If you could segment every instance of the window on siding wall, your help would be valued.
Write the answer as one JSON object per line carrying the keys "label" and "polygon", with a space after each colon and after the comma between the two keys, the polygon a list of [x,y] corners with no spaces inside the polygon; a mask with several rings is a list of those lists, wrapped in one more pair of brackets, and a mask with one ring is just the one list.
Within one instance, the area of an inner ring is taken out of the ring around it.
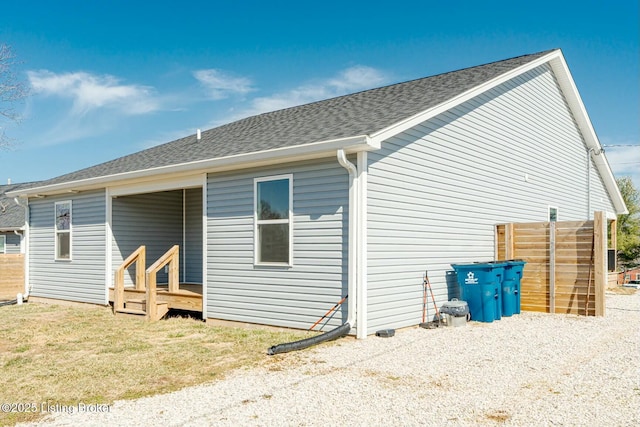
{"label": "window on siding wall", "polygon": [[549,206],[548,211],[548,221],[551,222],[557,222],[558,216],[558,208]]}
{"label": "window on siding wall", "polygon": [[55,202],[55,260],[71,260],[72,209],[72,201]]}
{"label": "window on siding wall", "polygon": [[255,228],[254,253],[256,264],[279,264],[292,265],[292,259],[291,239],[292,233],[292,175],[281,175],[267,178],[255,178],[254,183],[255,217]]}
{"label": "window on siding wall", "polygon": [[6,252],[6,236],[2,235],[0,237],[0,254],[5,254]]}

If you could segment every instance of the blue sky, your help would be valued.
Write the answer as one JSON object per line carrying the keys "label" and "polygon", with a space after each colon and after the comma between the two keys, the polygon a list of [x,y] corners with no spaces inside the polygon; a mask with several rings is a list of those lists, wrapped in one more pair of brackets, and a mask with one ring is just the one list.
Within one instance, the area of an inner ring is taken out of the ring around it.
{"label": "blue sky", "polygon": [[605,151],[616,176],[633,174],[635,185],[640,189],[639,72],[638,4],[637,0],[563,2],[543,0],[517,4],[504,1],[465,1],[447,2],[415,1],[240,1],[120,1],[98,2],[67,0],[63,2],[39,1],[3,2],[0,17],[0,43],[9,44],[20,61],[18,73],[31,88],[31,95],[20,107],[24,120],[18,125],[1,123],[15,143],[10,151],[0,151],[0,182],[22,182],[50,178],[166,142],[245,116],[553,48],[561,48],[602,145],[637,145],[633,147],[610,147]]}

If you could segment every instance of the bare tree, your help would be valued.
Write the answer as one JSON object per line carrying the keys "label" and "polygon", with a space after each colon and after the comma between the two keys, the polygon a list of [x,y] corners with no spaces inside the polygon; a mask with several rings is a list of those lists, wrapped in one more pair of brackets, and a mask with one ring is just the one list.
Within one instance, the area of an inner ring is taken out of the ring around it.
{"label": "bare tree", "polygon": [[15,57],[10,46],[4,44],[0,44],[0,149],[8,147],[12,141],[6,134],[4,128],[3,123],[10,121],[18,123],[20,119],[20,115],[15,108],[16,104],[23,100],[28,94],[28,89],[24,82],[19,78],[15,72],[15,68],[17,64]]}

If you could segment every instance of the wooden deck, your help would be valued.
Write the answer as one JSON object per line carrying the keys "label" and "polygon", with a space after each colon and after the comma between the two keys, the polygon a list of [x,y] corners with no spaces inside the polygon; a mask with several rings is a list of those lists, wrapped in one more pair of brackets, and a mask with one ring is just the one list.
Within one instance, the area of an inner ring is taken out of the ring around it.
{"label": "wooden deck", "polygon": [[[128,316],[143,316],[150,321],[160,320],[172,309],[203,312],[202,284],[184,283],[180,285],[179,276],[179,245],[174,245],[149,267],[145,269],[146,263],[146,245],[141,245],[125,259],[115,272],[114,287],[110,291],[110,299],[113,303],[114,314]],[[133,286],[125,288],[125,271],[135,265],[135,273]],[[164,268],[168,271],[168,285],[157,284],[157,273]]]}
{"label": "wooden deck", "polygon": [[[175,309],[202,312],[203,299],[202,294],[202,284],[187,284],[179,284],[179,292],[168,292],[168,284],[159,284],[157,287],[157,302],[167,302],[169,309]],[[137,290],[134,288],[125,288],[125,300],[144,300],[146,292],[145,290]],[[109,288],[109,301],[114,302],[114,288]]]}

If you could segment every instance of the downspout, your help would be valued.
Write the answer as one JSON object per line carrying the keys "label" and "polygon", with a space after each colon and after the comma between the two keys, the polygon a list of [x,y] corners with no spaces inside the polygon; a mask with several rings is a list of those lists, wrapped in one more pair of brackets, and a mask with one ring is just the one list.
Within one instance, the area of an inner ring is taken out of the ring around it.
{"label": "downspout", "polygon": [[30,292],[29,267],[29,204],[27,198],[24,204],[21,203],[19,197],[15,197],[14,202],[19,206],[23,207],[24,211],[24,227],[22,233],[22,237],[24,245],[21,244],[21,253],[24,248],[24,294],[17,294],[17,300],[20,305],[23,300],[27,300]]}
{"label": "downspout", "polygon": [[349,175],[349,203],[348,226],[348,297],[347,319],[346,323],[353,326],[356,320],[358,290],[356,289],[357,271],[357,226],[356,221],[358,209],[358,189],[357,170],[356,166],[347,159],[344,149],[337,150],[337,158],[340,165],[348,171]]}
{"label": "downspout", "polygon": [[347,335],[355,323],[356,317],[356,308],[357,294],[356,286],[357,232],[356,221],[358,208],[357,203],[358,188],[357,169],[355,165],[347,160],[344,149],[337,150],[337,159],[340,165],[348,171],[349,177],[349,209],[348,220],[349,224],[348,231],[348,289],[347,320],[340,326],[321,335],[293,342],[275,345],[269,348],[267,354],[272,355],[303,349],[317,344],[339,338]]}
{"label": "downspout", "polygon": [[593,151],[593,155],[597,156],[603,153],[605,149],[599,148],[589,148],[587,152],[587,220],[591,219],[591,160],[591,154]]}
{"label": "downspout", "polygon": [[357,300],[355,304],[357,308],[356,312],[357,336],[358,339],[366,339],[368,330],[368,306],[367,302],[368,286],[367,282],[368,270],[367,215],[368,203],[367,199],[368,177],[368,156],[367,151],[358,152],[357,163],[358,174],[357,179],[357,201],[355,205],[357,208],[355,224],[356,228],[355,234],[357,238],[355,263],[356,269],[356,278]]}

